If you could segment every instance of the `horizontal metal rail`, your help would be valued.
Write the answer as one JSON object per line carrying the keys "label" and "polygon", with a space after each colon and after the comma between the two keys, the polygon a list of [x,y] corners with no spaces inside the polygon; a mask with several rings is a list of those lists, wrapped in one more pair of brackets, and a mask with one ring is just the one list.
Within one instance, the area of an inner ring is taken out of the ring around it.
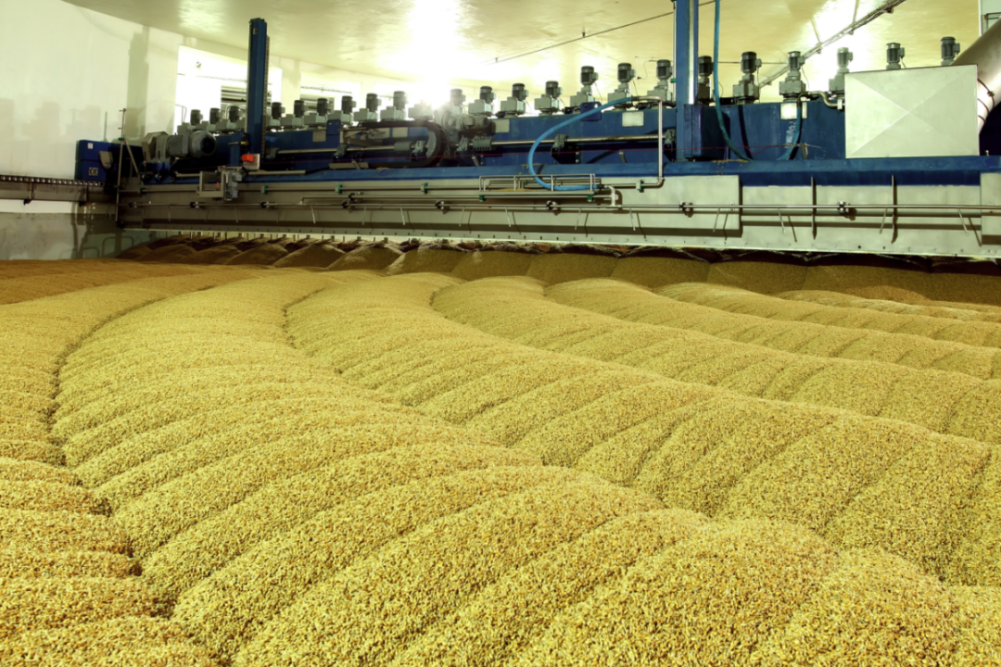
{"label": "horizontal metal rail", "polygon": [[[586,137],[570,137],[566,138],[567,143],[613,143],[647,141],[655,141],[660,138],[657,134],[649,135],[630,135]],[[341,148],[322,148],[320,149],[294,149],[280,150],[276,153],[279,156],[293,155],[332,154],[338,152]],[[387,145],[383,146],[348,146],[345,152],[387,152],[395,150],[395,145]],[[502,147],[531,146],[535,140],[499,140],[491,143],[492,147]],[[545,139],[539,145],[551,145],[555,143],[555,139]]]}
{"label": "horizontal metal rail", "polygon": [[105,182],[80,181],[76,180],[20,176],[0,175],[0,199],[20,200],[26,203],[34,201],[49,201],[79,203],[106,203],[114,199],[105,193]]}
{"label": "horizontal metal rail", "polygon": [[[831,217],[851,218],[855,216],[878,217],[889,211],[904,212],[913,217],[941,217],[945,214],[963,212],[972,217],[1001,216],[1001,206],[963,205],[756,205],[709,205],[681,204],[674,206],[639,205],[618,204],[612,207],[595,204],[586,207],[576,203],[564,206],[556,202],[544,204],[513,204],[493,205],[475,198],[469,200],[450,198],[431,203],[425,197],[420,204],[403,206],[408,210],[422,210],[442,212],[443,208],[488,211],[518,210],[557,214],[564,211],[588,210],[593,213],[649,213],[682,215],[703,214],[736,214],[754,217],[804,214],[815,214]],[[244,204],[199,202],[194,206],[182,204],[153,202],[131,203],[129,208],[191,208],[202,211],[209,209],[223,211],[229,209],[289,209],[378,210],[382,208],[397,211],[405,200],[394,198],[391,203],[380,204],[377,199],[367,203],[361,198],[337,197],[305,198],[298,203],[265,202]],[[522,198],[528,193],[490,193],[489,198],[510,194]],[[457,201],[460,206],[449,206],[449,201]]]}

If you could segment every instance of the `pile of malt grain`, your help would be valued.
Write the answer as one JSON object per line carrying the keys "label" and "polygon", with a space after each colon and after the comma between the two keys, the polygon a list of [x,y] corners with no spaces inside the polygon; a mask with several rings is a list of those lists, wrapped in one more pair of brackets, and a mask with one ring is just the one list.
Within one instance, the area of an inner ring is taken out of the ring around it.
{"label": "pile of malt grain", "polygon": [[323,242],[311,243],[291,253],[287,256],[275,262],[274,266],[278,268],[310,267],[319,268],[324,268],[328,267],[345,255],[344,251],[340,250],[334,242],[325,241]]}
{"label": "pile of malt grain", "polygon": [[383,271],[393,264],[401,257],[402,253],[398,250],[383,244],[371,244],[353,249],[338,259],[329,266],[330,271],[360,270]]}
{"label": "pile of malt grain", "polygon": [[409,273],[424,272],[451,273],[467,253],[453,248],[429,247],[421,247],[403,254],[392,264],[386,268],[387,275],[396,275]]}
{"label": "pile of malt grain", "polygon": [[[387,393],[427,414],[497,437],[505,444],[538,454],[547,463],[586,470],[623,485],[638,487],[678,506],[715,515],[742,509],[746,516],[784,519],[823,531],[831,523],[839,540],[883,547],[943,574],[955,543],[968,537],[966,512],[993,452],[983,443],[938,435],[898,421],[871,419],[812,405],[772,403],[710,388],[670,381],[661,376],[613,364],[526,347],[442,318],[427,304],[441,288],[463,289],[453,277],[418,274],[330,289],[290,309],[290,330],[297,344],[342,372],[344,378]],[[756,471],[786,464],[781,457],[786,452],[798,452],[788,465],[804,464],[811,472],[770,476],[764,485],[744,485]],[[545,336],[561,343],[592,334],[585,313],[583,318],[557,317],[564,336]],[[879,486],[880,475],[898,461],[901,470],[927,469],[928,475],[907,473],[899,485]],[[487,308],[468,292],[460,302],[489,316]],[[929,536],[950,535],[940,548],[929,548]],[[757,490],[758,503],[744,497],[744,487]],[[880,499],[877,509],[864,510],[871,497]],[[532,331],[525,331],[521,342],[532,346]],[[487,298],[481,302],[502,309],[497,300]],[[805,496],[822,506],[818,509],[803,502]],[[993,576],[987,567],[974,576]],[[492,279],[489,284],[526,279]],[[395,335],[396,327],[408,331],[408,336]],[[977,511],[992,512],[986,503]]]}

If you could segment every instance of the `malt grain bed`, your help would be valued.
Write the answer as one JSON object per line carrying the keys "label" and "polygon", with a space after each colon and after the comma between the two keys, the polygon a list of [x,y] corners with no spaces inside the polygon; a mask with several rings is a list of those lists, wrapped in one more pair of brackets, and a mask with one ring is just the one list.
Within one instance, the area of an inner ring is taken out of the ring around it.
{"label": "malt grain bed", "polygon": [[887,362],[911,368],[942,370],[963,373],[983,380],[1001,376],[1001,352],[993,348],[981,348],[960,343],[936,341],[912,334],[897,334],[796,321],[779,321],[753,314],[736,313],[673,299],[633,284],[615,280],[594,280],[549,287],[546,294],[558,302],[631,321],[699,331],[719,338],[818,357]]}
{"label": "malt grain bed", "polygon": [[[73,473],[61,465],[62,451],[49,442],[48,422],[62,357],[103,321],[158,299],[249,277],[245,272],[230,270],[193,271],[166,267],[138,274],[182,274],[178,277],[138,280],[0,307],[0,340],[5,344],[1,378],[5,440],[0,445],[0,618],[0,660],[6,665],[58,658],[60,664],[91,664],[101,635],[129,626],[131,636],[105,652],[106,664],[165,664],[178,659],[194,665],[210,665],[207,653],[191,644],[176,624],[150,618],[156,607],[152,595],[131,573],[126,535],[105,515],[100,500],[82,487]],[[54,637],[62,638],[53,646],[38,646]],[[20,391],[7,390],[13,383]]]}
{"label": "malt grain bed", "polygon": [[[434,308],[452,320],[474,326],[490,334],[540,349],[631,366],[685,382],[718,387],[752,397],[828,406],[871,416],[903,420],[939,432],[971,438],[993,444],[1001,443],[1001,402],[992,407],[988,397],[1001,395],[1000,382],[982,382],[960,374],[902,368],[891,364],[840,359],[826,360],[721,340],[704,332],[669,326],[632,322],[546,299],[543,284],[528,278],[492,278],[450,287],[435,295]],[[637,302],[643,304],[647,291],[614,289],[614,296],[599,294],[606,307],[627,307]],[[557,301],[584,291],[589,304],[590,283],[575,282],[556,285],[549,290]],[[705,329],[732,328],[732,317],[722,316],[723,321],[703,320]]]}
{"label": "malt grain bed", "polygon": [[[439,249],[464,250],[454,270],[454,274],[467,280],[485,277],[528,275],[552,283],[598,277],[614,277],[650,287],[658,287],[687,282],[704,282],[746,289],[766,294],[797,290],[834,291],[865,299],[900,301],[928,306],[930,301],[993,313],[1001,306],[1001,291],[997,290],[997,278],[985,275],[944,273],[910,269],[857,266],[809,266],[745,260],[733,261],[723,256],[718,262],[700,261],[690,254],[688,259],[652,255],[649,248],[615,258],[628,249],[532,244],[493,243],[476,250],[473,245],[448,246],[441,241],[407,246],[412,251],[421,251],[411,257],[400,257],[399,253],[360,253],[350,259],[350,269],[383,270],[397,261],[393,273],[448,270],[442,262],[455,262],[455,256]],[[182,261],[185,256],[214,244],[236,242],[243,251],[268,241],[264,239],[221,239],[213,237],[173,237],[122,253],[123,258],[159,261]],[[343,244],[343,251],[364,250],[354,242]],[[429,263],[420,257],[428,252],[441,258]],[[288,246],[290,250],[304,241],[294,241]]]}
{"label": "malt grain bed", "polygon": [[427,414],[475,429],[509,446],[536,453],[548,464],[571,466],[650,493],[671,505],[726,518],[760,517],[801,523],[847,546],[880,546],[947,578],[962,570],[965,583],[1001,583],[1001,569],[990,553],[1001,532],[971,517],[995,507],[993,489],[978,495],[985,469],[1000,465],[990,446],[967,439],[940,435],[897,421],[866,418],[819,406],[778,403],[665,379],[662,375],[590,359],[529,348],[444,319],[429,304],[436,291],[458,285],[457,278],[418,274],[329,290],[290,309],[290,329],[297,344],[344,373],[345,378],[387,393]]}
{"label": "malt grain bed", "polygon": [[[49,262],[53,267],[20,267],[0,273],[0,305],[15,303],[99,286],[129,282],[146,278],[165,277],[194,274],[197,270],[175,265],[144,265],[125,262],[82,260],[61,262]],[[214,266],[205,270],[216,271]]]}
{"label": "malt grain bed", "polygon": [[[433,523],[420,532],[414,531],[414,535],[406,545],[397,546],[391,542],[384,550],[389,553],[367,559],[358,559],[360,563],[343,571],[328,585],[318,584],[308,589],[303,600],[288,607],[277,620],[267,625],[237,657],[238,664],[275,664],[305,649],[316,655],[322,655],[324,660],[334,660],[350,665],[363,659],[371,661],[384,660],[398,652],[407,645],[406,638],[411,637],[421,639],[418,651],[440,652],[445,646],[436,641],[417,635],[397,618],[380,620],[365,609],[351,609],[357,605],[343,600],[343,595],[330,597],[331,591],[340,591],[344,587],[364,586],[367,596],[374,596],[375,602],[384,595],[398,602],[405,590],[414,588],[413,580],[419,583],[418,595],[406,605],[421,612],[414,615],[410,623],[414,623],[432,614],[431,618],[441,618],[443,602],[435,602],[435,596],[428,596],[431,581],[436,590],[443,584],[439,574],[425,584],[420,583],[421,579],[417,574],[429,563],[441,563],[442,558],[428,557],[422,552],[430,548],[439,553],[443,544],[451,545],[447,553],[455,552],[455,545],[463,545],[467,548],[475,543],[474,535],[482,534],[484,525],[488,526],[500,516],[507,517],[505,527],[515,536],[521,536],[506,547],[510,550],[518,549],[513,556],[524,559],[531,556],[532,551],[525,552],[526,544],[532,532],[527,528],[520,530],[510,522],[520,518],[532,518],[531,526],[537,530],[544,545],[549,545],[560,530],[581,530],[582,523],[586,521],[589,514],[581,514],[582,505],[594,504],[596,496],[602,497],[601,488],[594,488],[592,483],[588,483],[582,493],[573,495],[563,504],[554,502],[554,496],[560,497],[567,483],[562,481],[561,485],[544,487],[546,492],[535,497],[519,498],[519,503],[509,508],[491,505],[476,513],[449,521],[447,517]],[[323,555],[304,552],[299,544],[308,544],[314,549],[319,535],[329,534],[329,522],[318,527],[310,526],[302,528],[307,537],[295,535],[288,539],[283,540],[280,548],[274,545],[265,545],[260,549],[253,552],[251,561],[256,567],[250,568],[250,573],[241,573],[240,568],[229,566],[224,570],[228,575],[221,578],[230,582],[221,589],[233,595],[236,590],[245,605],[223,606],[228,608],[258,610],[255,619],[260,623],[259,617],[267,615],[260,612],[273,608],[274,600],[260,601],[260,593],[254,591],[254,582],[259,582],[263,573],[281,571],[280,563],[289,563],[291,556],[297,558],[301,569],[308,571],[307,562],[313,559],[321,559]],[[195,614],[196,623],[185,622],[186,626],[204,628],[218,623],[223,627],[214,633],[206,631],[207,643],[218,640],[219,633],[228,642],[221,645],[222,650],[233,645],[226,633],[232,633],[233,618],[221,619],[210,613],[206,619],[203,609],[208,608],[218,608],[218,602],[211,597],[198,599],[199,604],[188,604],[188,596],[205,595],[204,589],[208,589],[210,593],[215,593],[222,585],[214,577],[189,592],[181,594],[176,613],[178,618],[187,618],[186,614]],[[220,529],[228,531],[234,526],[243,526],[247,519],[258,516],[258,512],[270,503],[275,503],[278,517],[283,506],[279,504],[282,499],[287,503],[287,496],[272,493],[246,509],[241,522],[238,515],[229,517],[229,521],[216,521],[203,528],[199,525],[199,532],[204,532],[205,539],[193,541],[171,559],[169,552],[163,560],[169,563],[190,563],[189,559],[203,553],[206,548],[211,549],[220,534]],[[307,613],[311,619],[318,613],[327,614],[329,626],[340,626],[347,637],[360,637],[367,630],[386,641],[395,638],[396,642],[366,651],[359,651],[358,642],[344,641],[344,635],[338,635],[336,640],[327,640],[304,629],[300,616]],[[255,287],[253,306],[249,301],[249,294],[245,303],[234,297],[231,289],[226,293],[195,295],[184,300],[199,299],[215,296],[218,300],[210,302],[214,307],[202,308],[192,308],[192,311],[218,313],[217,309],[222,303],[231,304],[235,312],[244,312],[256,322],[267,319],[261,313],[259,291]],[[80,369],[90,369],[86,357],[87,353],[101,359],[100,341],[106,336],[109,340],[116,338],[135,338],[126,336],[128,329],[118,331],[118,325],[125,327],[129,320],[152,314],[149,307],[106,327],[92,342],[98,349],[89,351],[89,345],[80,350]],[[494,475],[490,480],[479,479],[479,486],[475,485],[476,478],[467,478],[454,481],[461,487],[453,487],[451,493],[441,495],[431,494],[422,504],[430,501],[439,506],[442,498],[455,498],[460,488],[467,491],[466,486],[473,486],[479,501],[486,490],[480,486],[486,481],[487,488],[494,487],[499,481]],[[410,569],[406,571],[406,586],[401,582],[387,588],[386,592],[376,594],[363,582],[374,581],[388,581],[390,577],[383,564],[392,563],[394,571],[404,562],[408,562]],[[407,507],[412,511],[428,485],[422,482],[418,491],[417,485],[409,485],[410,502],[402,503],[387,493],[389,499],[373,499],[368,502],[379,502],[379,507]],[[460,559],[452,562],[449,569],[453,576],[462,576],[454,585],[469,584],[471,561]],[[367,533],[366,537],[371,540],[372,526],[370,518],[362,521],[355,519],[346,525],[357,525]],[[196,328],[213,341],[212,330],[205,317],[201,317]],[[518,623],[515,627],[524,633],[531,627],[538,631],[546,619],[536,618],[532,625]],[[635,539],[635,530],[629,526],[624,526],[625,533],[616,537],[621,543],[628,535]],[[387,516],[385,509],[375,512],[367,511],[362,513],[361,517]],[[232,313],[223,312],[219,319],[229,328]],[[575,560],[579,562],[593,561],[595,557],[585,558],[586,550],[576,555]],[[581,600],[582,596],[580,589],[572,589],[571,601]],[[241,628],[248,618],[238,611],[239,616],[236,621]],[[544,530],[540,530],[541,516],[550,516],[549,523],[543,526]],[[65,382],[68,392],[72,391],[74,381],[69,376]],[[155,556],[147,561],[149,570],[156,570]],[[224,479],[219,479],[219,470],[213,478],[223,486],[228,486]],[[464,526],[466,533],[452,536],[451,532]],[[491,542],[495,542],[498,531],[485,531],[492,536]],[[531,476],[522,471],[518,477],[523,481]],[[476,554],[477,562],[480,558],[476,549],[468,549],[469,555]],[[433,624],[435,627],[449,627],[449,622]],[[285,484],[284,494],[289,494],[292,484]],[[246,351],[249,342],[245,340],[239,349]],[[393,553],[406,554],[402,562],[399,557],[393,557]],[[134,359],[122,360],[131,367],[135,363]],[[407,664],[407,655],[400,656],[400,663]],[[175,304],[162,303],[163,307],[172,306],[170,310],[176,310]],[[177,318],[170,316],[171,325],[177,325]],[[693,521],[682,514],[681,518],[685,523]],[[347,511],[347,519],[359,510]],[[667,538],[660,536],[655,536],[660,544]],[[176,566],[167,568],[165,563],[164,570],[176,571]],[[291,578],[302,577],[302,572],[298,572]],[[452,560],[460,555],[461,547],[458,554],[452,553]],[[362,575],[355,574],[354,569],[361,569]],[[73,377],[71,370],[67,367],[66,374]],[[181,331],[173,330],[172,335],[177,336]],[[477,654],[473,652],[470,657],[475,661]],[[521,574],[521,570],[517,570],[516,582]],[[345,526],[342,518],[339,523],[334,525]],[[573,553],[570,543],[564,550],[568,549]],[[287,365],[286,360],[280,360],[283,366]],[[155,322],[162,317],[151,317]],[[226,540],[235,546],[238,542]],[[75,354],[72,363],[78,362]],[[699,524],[704,521],[694,517]],[[375,567],[370,575],[365,573]],[[354,476],[349,474],[345,478],[349,479]],[[721,647],[712,647],[719,652]],[[249,308],[254,310],[251,316]],[[493,554],[500,556],[503,552]],[[470,530],[476,531],[469,535]]]}
{"label": "malt grain bed", "polygon": [[795,301],[802,301],[831,306],[870,309],[897,314],[926,316],[971,321],[1001,322],[1001,308],[996,306],[942,301],[923,300],[905,302],[883,299],[866,299],[843,293],[818,290],[800,290],[774,294],[780,298]]}
{"label": "malt grain bed", "polygon": [[836,307],[813,303],[795,301],[753,293],[736,288],[702,284],[680,284],[658,289],[657,293],[677,300],[711,307],[729,312],[748,314],[784,321],[804,321],[845,328],[877,330],[892,333],[906,333],[937,340],[963,343],[976,346],[1001,347],[1001,325],[993,322],[960,321],[919,315],[903,315],[862,308]]}
{"label": "malt grain bed", "polygon": [[[445,425],[351,383],[348,363],[333,369],[293,350],[285,330],[285,309],[304,312],[326,298],[329,310],[310,323],[316,336],[327,326],[352,331],[351,311],[402,327],[430,313],[436,325],[410,330],[404,338],[449,334],[454,326],[430,310],[431,289],[413,303],[399,286],[429,280],[428,276],[352,282],[292,305],[331,282],[308,273],[280,275],[154,303],[98,328],[60,368],[54,434],[80,462],[85,484],[110,503],[138,552],[144,552],[141,595],[175,604],[171,621],[133,617],[20,633],[0,643],[0,658],[14,665],[31,652],[55,655],[71,644],[78,665],[121,646],[142,645],[151,665],[168,654],[183,664],[207,664],[204,649],[240,664],[548,664],[558,657],[570,664],[668,663],[815,664],[819,653],[832,663],[898,663],[917,654],[940,664],[996,664],[998,589],[949,587],[911,564],[876,551],[839,551],[803,527],[756,519],[713,521],[579,472],[541,466],[532,453],[506,449],[472,429]],[[486,335],[482,354],[512,352],[490,368],[523,359],[535,364],[509,374],[528,386],[567,368],[567,378],[549,396],[596,397],[611,387],[637,387],[633,394],[616,393],[597,411],[611,434],[625,423],[621,407],[659,383],[657,376],[606,363],[602,383],[579,387],[596,362],[530,351]],[[883,477],[918,477],[931,460],[919,448],[890,427],[888,440],[907,452],[883,468]],[[781,433],[782,414],[750,410],[745,418],[781,422],[779,426],[759,424],[749,439]],[[65,469],[52,473],[11,465],[10,474],[50,483],[65,480]],[[541,430],[526,411],[544,407],[535,393],[520,420],[499,421],[507,429]],[[944,437],[924,449],[976,453],[983,447]],[[40,571],[68,571],[91,564],[48,560],[32,565]],[[703,397],[703,387],[661,389],[658,398]],[[740,403],[727,395],[718,405],[692,400],[690,407],[709,412]],[[977,500],[978,517],[996,525],[994,509]],[[709,418],[700,437],[719,438],[722,431]],[[851,434],[871,423],[844,421],[842,431]],[[743,448],[739,440],[720,454],[719,463]],[[459,368],[440,353],[423,361]],[[404,361],[378,356],[386,372]],[[531,603],[538,590],[548,590],[544,606]],[[879,507],[861,509],[870,520],[879,520]],[[482,402],[459,410],[475,416]],[[928,488],[930,495],[964,496]]]}

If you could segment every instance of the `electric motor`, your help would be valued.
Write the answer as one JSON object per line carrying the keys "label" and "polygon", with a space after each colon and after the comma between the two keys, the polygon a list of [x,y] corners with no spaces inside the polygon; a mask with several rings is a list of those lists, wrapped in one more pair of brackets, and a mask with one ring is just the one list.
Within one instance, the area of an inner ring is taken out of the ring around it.
{"label": "electric motor", "polygon": [[961,48],[954,37],[944,37],[941,41],[942,66],[951,66],[961,50]]}
{"label": "electric motor", "polygon": [[195,131],[190,138],[190,146],[189,150],[191,158],[200,159],[210,157],[215,154],[217,146],[217,140],[212,134],[202,131]]}
{"label": "electric motor", "polygon": [[712,56],[700,56],[698,60],[698,77],[707,79],[713,75],[714,67],[714,62]]}
{"label": "electric motor", "polygon": [[905,50],[900,43],[887,43],[887,70],[898,70],[902,68],[901,62],[905,56]]}

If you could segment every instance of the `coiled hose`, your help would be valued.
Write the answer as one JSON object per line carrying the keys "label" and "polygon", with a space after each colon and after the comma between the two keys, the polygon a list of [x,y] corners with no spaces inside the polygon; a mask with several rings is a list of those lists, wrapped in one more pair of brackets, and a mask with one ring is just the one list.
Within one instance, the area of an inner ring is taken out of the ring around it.
{"label": "coiled hose", "polygon": [[530,149],[528,156],[529,173],[539,185],[548,190],[555,191],[576,191],[589,190],[591,186],[587,185],[567,186],[551,185],[542,180],[534,170],[534,156],[537,149],[544,140],[560,129],[580,121],[589,116],[599,113],[608,108],[618,105],[631,103],[632,97],[627,97],[622,99],[611,101],[590,111],[572,116],[570,119],[556,125],[539,136]]}

